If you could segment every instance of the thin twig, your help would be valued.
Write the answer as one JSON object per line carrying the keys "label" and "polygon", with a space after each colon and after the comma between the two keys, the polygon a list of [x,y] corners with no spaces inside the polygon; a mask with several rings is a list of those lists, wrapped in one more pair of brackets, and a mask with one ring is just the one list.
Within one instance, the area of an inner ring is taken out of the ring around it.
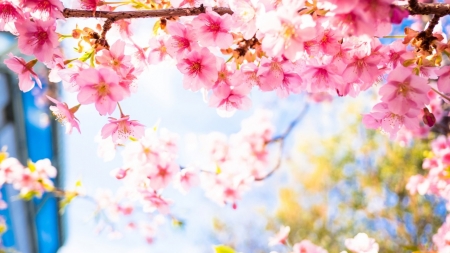
{"label": "thin twig", "polygon": [[431,88],[432,90],[443,98],[444,98],[449,102],[450,102],[450,98],[444,94],[440,92],[432,87]]}
{"label": "thin twig", "polygon": [[279,142],[280,144],[280,154],[278,158],[277,163],[274,167],[269,173],[262,177],[255,178],[255,181],[261,181],[271,176],[274,172],[280,168],[283,156],[282,153],[285,141],[285,140],[289,135],[298,123],[303,119],[307,112],[309,108],[309,104],[306,104],[299,114],[289,125],[282,135],[276,137],[268,141],[266,144],[274,143],[275,142]]}
{"label": "thin twig", "polygon": [[283,140],[287,137],[296,125],[300,122],[307,112],[310,105],[306,104],[299,114],[290,124],[283,134],[273,138],[266,143],[267,144]]}

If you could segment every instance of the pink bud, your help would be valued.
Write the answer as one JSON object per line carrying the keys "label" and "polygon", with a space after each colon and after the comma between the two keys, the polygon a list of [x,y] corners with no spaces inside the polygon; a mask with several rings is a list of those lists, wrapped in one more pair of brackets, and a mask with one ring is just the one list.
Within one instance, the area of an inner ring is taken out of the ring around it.
{"label": "pink bud", "polygon": [[400,24],[405,17],[406,19],[409,15],[409,11],[405,9],[399,7],[395,5],[391,5],[391,23],[396,24]]}
{"label": "pink bud", "polygon": [[430,127],[434,126],[435,122],[436,124],[436,119],[434,115],[432,114],[434,113],[430,113],[428,109],[426,108],[423,109],[424,113],[424,114],[422,118],[424,123],[425,124]]}
{"label": "pink bud", "polygon": [[120,168],[117,172],[115,176],[116,178],[120,180],[126,177],[128,169],[126,169]]}

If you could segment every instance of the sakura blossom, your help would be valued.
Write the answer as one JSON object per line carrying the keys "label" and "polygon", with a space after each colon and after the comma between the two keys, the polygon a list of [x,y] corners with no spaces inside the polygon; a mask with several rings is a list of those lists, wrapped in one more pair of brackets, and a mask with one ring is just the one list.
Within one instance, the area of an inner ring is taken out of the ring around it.
{"label": "sakura blossom", "polygon": [[280,229],[280,230],[274,237],[270,238],[269,242],[269,246],[271,246],[279,244],[286,244],[287,236],[288,236],[290,231],[290,227],[288,226],[282,226]]}
{"label": "sakura blossom", "polygon": [[124,98],[124,89],[118,84],[119,77],[111,68],[104,68],[96,69],[90,68],[82,70],[76,78],[76,83],[80,86],[80,90],[77,96],[78,100],[82,105],[94,103],[96,108],[101,115],[112,114],[116,107],[116,103]]}
{"label": "sakura blossom", "polygon": [[207,48],[204,48],[199,51],[194,51],[189,53],[177,64],[177,68],[184,74],[183,83],[183,87],[186,89],[190,89],[193,91],[197,91],[203,88],[207,89],[211,89],[217,79],[216,58]]}
{"label": "sakura blossom", "polygon": [[376,243],[375,239],[368,237],[368,235],[364,233],[358,233],[354,238],[350,238],[345,240],[345,244],[348,249],[353,252],[358,253],[378,253],[379,249],[379,247],[378,243]]}
{"label": "sakura blossom", "polygon": [[123,144],[130,138],[140,139],[144,135],[145,129],[144,125],[140,124],[137,120],[130,120],[128,115],[124,115],[119,119],[117,119],[110,117],[109,120],[110,123],[106,124],[102,129],[101,133],[103,140],[110,136],[112,136],[113,143],[119,144]]}
{"label": "sakura blossom", "polygon": [[326,253],[328,252],[324,249],[312,243],[312,242],[308,240],[304,240],[299,243],[296,243],[293,247],[293,253],[304,253],[302,252],[311,253]]}
{"label": "sakura blossom", "polygon": [[20,35],[18,41],[18,46],[21,52],[27,55],[35,55],[38,60],[44,62],[50,61],[54,50],[58,45],[58,37],[55,31],[56,28],[54,19],[50,19],[46,21],[36,20],[34,21],[26,20],[19,22],[16,21],[15,24],[17,30]]}
{"label": "sakura blossom", "polygon": [[192,24],[194,28],[194,31],[201,45],[206,47],[209,46],[217,46],[220,48],[227,48],[232,45],[233,39],[232,35],[227,32],[230,30],[232,20],[230,15],[226,14],[220,17],[217,13],[210,11],[206,12],[199,15],[193,20]]}
{"label": "sakura blossom", "polygon": [[21,9],[14,5],[12,2],[8,1],[4,1],[0,2],[0,31],[8,31],[12,33],[13,34],[17,34],[17,31],[15,27],[14,22],[17,20],[21,20],[23,19],[23,15]]}
{"label": "sakura blossom", "polygon": [[[407,144],[414,138],[435,138],[423,161],[424,173],[410,177],[406,189],[410,194],[434,195],[446,201],[446,208],[450,210],[450,180],[447,175],[450,164],[450,141],[448,136],[437,137],[447,116],[450,68],[447,64],[450,51],[444,20],[448,7],[442,3],[397,2],[389,0],[333,0],[327,1],[257,0],[171,0],[106,2],[102,0],[75,0],[71,6],[57,0],[0,0],[0,31],[7,31],[17,36],[19,55],[8,54],[3,64],[18,75],[18,87],[22,92],[34,91],[35,84],[42,88],[41,81],[57,88],[61,81],[68,102],[72,94],[77,101],[72,108],[52,91],[41,90],[51,103],[49,108],[59,122],[65,125],[69,135],[75,127],[80,134],[80,108],[95,108],[105,123],[96,139],[98,156],[107,162],[113,160],[117,153],[122,163],[108,174],[122,186],[118,191],[100,190],[92,199],[96,205],[95,215],[102,215],[114,223],[132,215],[138,206],[149,217],[160,215],[173,218],[172,203],[166,189],[174,186],[184,194],[194,188],[202,188],[206,197],[222,206],[237,210],[246,193],[278,169],[285,154],[281,147],[279,156],[272,152],[273,144],[283,142],[287,134],[275,135],[275,125],[268,111],[259,112],[243,122],[241,128],[228,135],[215,132],[205,135],[196,151],[203,160],[184,163],[178,135],[156,125],[146,129],[142,122],[148,121],[124,114],[120,106],[143,94],[137,83],[153,83],[154,79],[140,80],[141,75],[164,61],[174,63],[183,76],[183,88],[195,92],[200,91],[206,105],[223,117],[229,117],[240,110],[249,110],[261,93],[275,93],[279,98],[295,100],[294,94],[303,94],[309,102],[326,103],[344,96],[369,98],[377,101],[371,110],[367,108],[361,119],[366,128],[376,129],[389,136],[392,142]],[[65,205],[82,193],[77,190],[61,190],[53,184],[57,171],[48,158],[23,164],[18,159],[9,157],[2,149],[0,153],[0,185],[11,184],[22,199],[40,198],[45,193],[53,193]],[[327,251],[306,238],[288,244],[289,226],[282,226],[278,234],[270,239],[269,244],[296,253],[323,253]],[[365,233],[345,240],[346,249],[356,253],[377,253],[380,245]],[[148,242],[155,241],[158,224],[126,220],[130,229],[140,230]],[[447,220],[434,236],[431,250],[450,251]],[[151,18],[158,19],[145,35],[140,34],[137,18]],[[98,231],[107,231],[110,239],[124,236],[110,224],[99,224]],[[267,102],[268,107],[285,103],[276,101]],[[431,15],[426,27],[422,15]],[[84,18],[73,23],[64,21],[72,18]],[[0,199],[0,210],[7,204]],[[159,109],[151,108],[152,117]],[[5,223],[0,217],[0,231]],[[117,106],[121,114],[114,116]]]}
{"label": "sakura blossom", "polygon": [[37,74],[33,71],[33,67],[37,61],[33,60],[27,63],[24,59],[13,55],[14,54],[8,53],[9,58],[4,61],[7,67],[18,74],[19,82],[19,87],[21,91],[26,92],[30,91],[35,85],[37,83],[39,87],[43,86]]}
{"label": "sakura blossom", "polygon": [[80,121],[75,117],[74,113],[78,110],[79,106],[80,105],[70,108],[69,109],[68,105],[48,96],[47,97],[48,99],[56,105],[57,106],[50,106],[50,109],[55,116],[57,121],[59,121],[61,124],[66,125],[66,132],[70,134],[71,133],[73,128],[77,129],[79,133],[81,133],[78,122]]}

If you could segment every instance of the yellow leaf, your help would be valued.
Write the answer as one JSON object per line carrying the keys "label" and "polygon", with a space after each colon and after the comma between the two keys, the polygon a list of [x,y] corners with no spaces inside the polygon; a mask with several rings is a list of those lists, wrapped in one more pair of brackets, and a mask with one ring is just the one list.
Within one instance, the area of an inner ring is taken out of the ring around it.
{"label": "yellow leaf", "polygon": [[154,25],[153,28],[153,34],[156,35],[157,35],[158,31],[159,30],[161,25],[161,21],[159,20],[157,20]]}

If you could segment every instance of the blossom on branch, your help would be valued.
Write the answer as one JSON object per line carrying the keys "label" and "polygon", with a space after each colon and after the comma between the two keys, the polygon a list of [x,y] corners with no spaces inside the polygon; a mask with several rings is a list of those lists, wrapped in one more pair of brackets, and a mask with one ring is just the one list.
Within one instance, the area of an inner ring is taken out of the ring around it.
{"label": "blossom on branch", "polygon": [[39,78],[32,68],[36,64],[37,60],[33,60],[27,63],[25,60],[19,57],[15,56],[11,53],[8,53],[9,58],[4,61],[7,67],[18,74],[19,82],[19,89],[24,92],[29,92],[34,86],[36,82],[41,89],[42,85]]}
{"label": "blossom on branch", "polygon": [[119,77],[112,69],[103,67],[98,69],[91,68],[82,70],[76,78],[76,83],[80,86],[80,90],[77,96],[78,102],[83,105],[94,103],[97,110],[101,115],[112,114],[116,107],[116,103],[122,100],[125,96],[125,91],[123,87],[118,84]]}

